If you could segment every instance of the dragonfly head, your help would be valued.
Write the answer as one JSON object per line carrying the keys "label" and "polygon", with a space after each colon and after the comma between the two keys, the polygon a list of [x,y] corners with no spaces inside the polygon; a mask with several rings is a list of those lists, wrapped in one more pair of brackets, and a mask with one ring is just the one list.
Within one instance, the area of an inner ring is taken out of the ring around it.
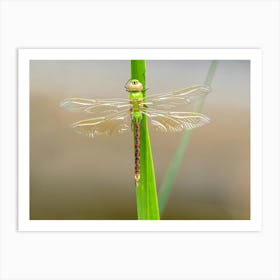
{"label": "dragonfly head", "polygon": [[126,86],[127,91],[132,92],[139,92],[143,90],[143,86],[141,82],[140,83],[137,79],[133,79],[131,80],[130,80]]}

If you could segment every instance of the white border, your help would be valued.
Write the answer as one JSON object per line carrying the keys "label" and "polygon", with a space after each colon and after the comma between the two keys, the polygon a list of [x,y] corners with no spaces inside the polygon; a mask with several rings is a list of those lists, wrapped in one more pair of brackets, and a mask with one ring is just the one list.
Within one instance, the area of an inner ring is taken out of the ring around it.
{"label": "white border", "polygon": [[[18,49],[18,60],[19,82],[18,86],[19,104],[19,112],[18,116],[19,132],[18,146],[19,154],[19,176],[18,180],[19,184],[18,188],[19,196],[18,219],[18,230],[21,231],[261,231],[262,227],[261,183],[262,181],[262,159],[261,155],[262,151],[262,131],[261,127],[262,119],[262,107],[261,82],[262,78],[261,65],[261,49]],[[251,182],[251,220],[231,220],[227,221],[221,220],[208,221],[200,220],[169,221],[165,220],[159,221],[106,221],[84,220],[80,221],[74,220],[57,220],[53,221],[47,220],[29,220],[29,66],[30,60],[128,60],[132,59],[163,60],[171,59],[176,60],[251,60],[251,93],[254,97],[251,101],[251,170],[250,174]]]}

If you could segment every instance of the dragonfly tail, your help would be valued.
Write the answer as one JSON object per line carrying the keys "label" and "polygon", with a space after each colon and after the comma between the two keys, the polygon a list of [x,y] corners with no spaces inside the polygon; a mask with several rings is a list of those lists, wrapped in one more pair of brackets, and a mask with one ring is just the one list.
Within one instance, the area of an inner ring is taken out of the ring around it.
{"label": "dragonfly tail", "polygon": [[139,186],[140,182],[140,124],[139,122],[135,122],[135,157],[135,179],[136,187]]}

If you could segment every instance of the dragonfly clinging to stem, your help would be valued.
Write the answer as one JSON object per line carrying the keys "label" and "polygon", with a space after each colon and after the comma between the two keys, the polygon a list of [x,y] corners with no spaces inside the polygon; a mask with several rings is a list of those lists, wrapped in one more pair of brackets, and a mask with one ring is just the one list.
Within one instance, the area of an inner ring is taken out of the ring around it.
{"label": "dragonfly clinging to stem", "polygon": [[129,94],[129,99],[98,99],[70,98],[61,102],[61,107],[74,112],[85,112],[93,117],[73,123],[72,127],[77,131],[92,137],[96,135],[110,135],[116,133],[123,133],[134,127],[135,170],[134,174],[137,187],[140,182],[140,124],[144,114],[151,121],[151,125],[156,131],[165,132],[174,132],[192,129],[203,125],[209,122],[209,118],[205,115],[197,112],[173,111],[177,107],[181,105],[191,104],[200,97],[206,95],[210,90],[209,85],[199,85],[193,86],[165,94],[156,95],[144,98],[143,92],[145,91],[142,84],[136,78],[128,81],[125,87]]}

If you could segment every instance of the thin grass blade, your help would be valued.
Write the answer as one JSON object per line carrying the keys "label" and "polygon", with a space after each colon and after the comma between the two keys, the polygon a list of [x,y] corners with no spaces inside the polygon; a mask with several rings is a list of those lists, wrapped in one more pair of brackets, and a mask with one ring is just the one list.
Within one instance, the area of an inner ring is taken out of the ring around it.
{"label": "thin grass blade", "polygon": [[[159,207],[161,216],[164,213],[174,182],[182,161],[187,150],[191,135],[192,130],[187,130],[184,134],[172,160],[169,167],[167,172],[164,178],[159,191]],[[207,78],[206,76],[205,84],[211,86],[214,76],[218,63],[218,61],[212,61],[208,71]],[[205,100],[205,96],[199,99],[195,107],[194,112],[201,112],[202,107]]]}
{"label": "thin grass blade", "polygon": [[[137,208],[138,220],[158,220],[160,219],[156,186],[156,183],[154,169],[152,154],[148,129],[146,116],[143,116],[140,127],[140,165],[141,171],[140,184],[136,188]],[[146,75],[146,65],[145,60],[131,60],[131,78],[139,80],[145,88],[146,84],[145,73]],[[146,93],[144,91],[144,97],[146,97]]]}

